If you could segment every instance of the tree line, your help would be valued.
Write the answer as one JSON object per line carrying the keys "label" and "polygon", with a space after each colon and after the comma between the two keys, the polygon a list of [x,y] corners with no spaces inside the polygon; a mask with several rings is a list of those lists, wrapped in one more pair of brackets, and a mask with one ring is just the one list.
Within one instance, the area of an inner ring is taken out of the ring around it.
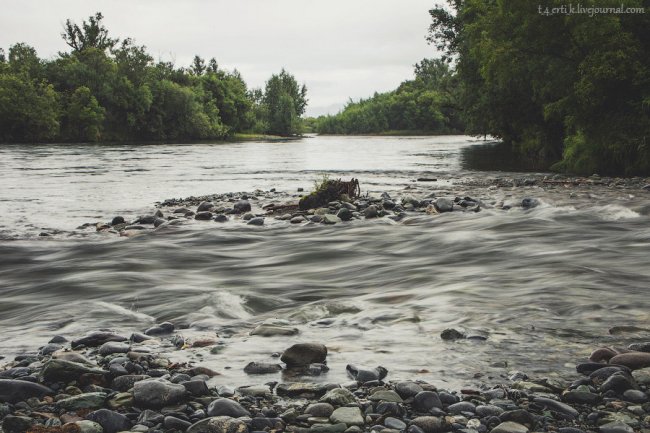
{"label": "tree line", "polygon": [[396,90],[383,93],[376,93],[371,98],[354,101],[350,100],[338,114],[321,116],[308,122],[316,132],[326,134],[379,134],[388,133],[457,134],[465,130],[458,102],[458,80],[449,64],[439,59],[425,59],[415,65],[414,79],[402,82]]}
{"label": "tree line", "polygon": [[61,36],[71,50],[59,54],[52,60],[40,59],[34,48],[24,43],[16,43],[5,52],[0,48],[0,142],[183,141],[226,138],[238,132],[248,132],[288,136],[300,133],[302,117],[307,104],[306,87],[285,70],[271,76],[263,89],[249,89],[239,72],[222,70],[214,58],[207,61],[196,55],[190,67],[176,67],[173,62],[155,61],[145,48],[129,38],[121,40],[112,37],[102,23],[103,15],[99,12],[80,25],[67,20]]}
{"label": "tree line", "polygon": [[[532,159],[555,161],[554,169],[587,174],[649,174],[650,167],[650,13],[548,13],[553,10],[562,11],[563,0],[552,0],[544,3],[544,7],[526,1],[448,0],[448,7],[437,7],[430,11],[432,21],[428,39],[445,53],[446,59],[454,63],[458,82],[458,102],[461,107],[467,133],[480,135],[488,134],[501,139]],[[605,7],[621,8],[619,0],[583,0],[582,8]],[[629,0],[624,6],[643,10],[644,0]]]}

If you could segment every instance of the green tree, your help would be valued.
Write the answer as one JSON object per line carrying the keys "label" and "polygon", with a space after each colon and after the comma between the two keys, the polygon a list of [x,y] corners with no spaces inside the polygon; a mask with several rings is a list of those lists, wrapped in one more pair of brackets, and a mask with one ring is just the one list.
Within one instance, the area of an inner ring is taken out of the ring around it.
{"label": "green tree", "polygon": [[89,48],[94,48],[103,51],[111,49],[118,43],[118,39],[109,38],[108,30],[102,25],[103,15],[99,11],[93,16],[89,17],[88,21],[83,21],[80,27],[69,19],[65,22],[64,29],[61,35],[67,45],[71,47],[74,52],[81,52]]}
{"label": "green tree", "polygon": [[205,62],[200,56],[196,55],[195,55],[192,63],[190,67],[190,71],[196,76],[202,76],[206,69]]}
{"label": "green tree", "polygon": [[274,75],[266,82],[264,97],[263,102],[266,107],[268,115],[268,133],[287,136],[296,134],[300,132],[300,118],[306,109],[307,101],[306,96],[307,90],[305,85],[299,86],[294,76],[283,69],[280,74]]}
{"label": "green tree", "polygon": [[85,141],[94,142],[100,140],[103,126],[105,110],[99,104],[97,100],[91,93],[89,88],[83,86],[76,89],[72,95],[65,110],[63,118],[63,135],[67,141]]}

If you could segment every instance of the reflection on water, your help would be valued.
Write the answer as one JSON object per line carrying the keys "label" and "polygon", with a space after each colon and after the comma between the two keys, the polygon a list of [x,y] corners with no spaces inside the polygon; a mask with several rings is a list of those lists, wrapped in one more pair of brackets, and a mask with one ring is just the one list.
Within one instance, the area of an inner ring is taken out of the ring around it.
{"label": "reflection on water", "polygon": [[[318,340],[330,347],[330,373],[314,380],[343,381],[347,362],[388,367],[390,379],[416,377],[453,387],[474,384],[477,380],[494,381],[511,370],[569,373],[573,368],[565,362],[585,356],[593,344],[624,344],[633,335],[608,336],[607,329],[615,325],[648,326],[650,303],[646,294],[650,279],[647,251],[650,245],[649,198],[616,189],[586,193],[528,187],[519,189],[470,189],[454,184],[454,179],[499,175],[466,171],[460,164],[472,143],[465,138],[371,138],[320,137],[285,144],[253,143],[149,147],[41,147],[33,154],[21,147],[2,149],[3,229],[25,239],[0,243],[0,328],[3,332],[0,354],[8,356],[35,348],[57,333],[72,337],[103,326],[127,333],[167,319],[176,323],[188,339],[207,335],[222,341],[225,348],[218,354],[201,351],[203,363],[225,373],[214,380],[229,384],[263,383],[279,376],[245,377],[242,368],[250,361],[264,361],[294,342]],[[484,211],[477,213],[455,212],[438,216],[412,215],[400,224],[385,219],[334,226],[276,224],[254,229],[242,224],[180,226],[130,239],[71,238],[29,239],[29,226],[38,228],[44,218],[51,226],[64,227],[95,214],[100,217],[149,207],[153,200],[202,193],[275,187],[293,191],[298,185],[308,188],[317,172],[359,177],[366,190],[419,196],[469,194],[486,202]],[[285,320],[301,330],[298,336],[266,338],[248,335],[257,323],[273,319]],[[486,341],[442,342],[439,332],[454,325],[489,335]],[[532,210],[490,208],[491,203],[520,201],[525,195],[539,198],[542,205]],[[438,183],[414,183],[417,177],[437,177]],[[172,358],[186,356],[187,352],[171,352]]]}
{"label": "reflection on water", "polygon": [[542,172],[547,171],[554,161],[534,159],[513,151],[512,146],[501,142],[486,142],[483,144],[478,144],[462,148],[461,153],[461,160],[462,168],[467,170],[488,171],[527,172]]}

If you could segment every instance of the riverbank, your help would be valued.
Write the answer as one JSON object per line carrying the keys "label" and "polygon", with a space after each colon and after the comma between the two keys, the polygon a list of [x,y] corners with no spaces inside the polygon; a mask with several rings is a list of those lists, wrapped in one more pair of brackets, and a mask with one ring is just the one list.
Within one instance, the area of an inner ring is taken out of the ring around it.
{"label": "riverbank", "polygon": [[[570,383],[552,374],[529,376],[526,371],[511,371],[494,387],[475,377],[475,387],[453,390],[420,380],[392,380],[390,371],[381,366],[347,364],[348,382],[338,383],[328,381],[328,347],[318,342],[290,344],[298,330],[279,322],[261,323],[249,333],[275,361],[261,363],[254,359],[241,368],[249,378],[248,382],[215,385],[214,380],[222,374],[202,364],[202,353],[220,354],[224,341],[217,335],[195,339],[167,321],[127,336],[104,330],[71,339],[57,334],[47,345],[20,355],[0,368],[0,421],[2,433],[116,433],[122,431],[147,432],[228,433],[269,432],[318,433],[443,433],[525,433],[531,431],[574,433],[598,431],[602,433],[630,433],[650,429],[650,343],[640,340],[626,348],[597,348],[588,359],[563,361],[574,365],[577,373]],[[457,329],[447,329],[430,344],[447,345],[450,350],[463,350],[453,343],[456,339],[472,338],[480,342],[483,338],[465,335]],[[635,330],[618,328],[609,330],[611,334]],[[278,347],[274,336],[283,336],[283,347]]]}

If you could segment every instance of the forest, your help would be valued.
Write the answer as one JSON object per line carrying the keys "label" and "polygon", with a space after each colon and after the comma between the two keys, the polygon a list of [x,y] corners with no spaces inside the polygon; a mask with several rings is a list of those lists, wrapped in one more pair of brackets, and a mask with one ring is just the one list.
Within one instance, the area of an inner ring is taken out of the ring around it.
{"label": "forest", "polygon": [[150,141],[159,142],[226,139],[240,132],[289,136],[301,132],[301,117],[307,105],[306,87],[299,85],[294,77],[284,70],[270,77],[264,89],[249,89],[239,72],[222,70],[214,58],[207,61],[196,55],[190,67],[177,67],[171,62],[155,61],[144,46],[137,45],[134,40],[112,38],[102,22],[103,14],[97,13],[79,26],[68,19],[61,35],[70,49],[51,60],[39,58],[34,48],[24,43],[16,43],[5,52],[0,49],[0,142],[119,142]]}

